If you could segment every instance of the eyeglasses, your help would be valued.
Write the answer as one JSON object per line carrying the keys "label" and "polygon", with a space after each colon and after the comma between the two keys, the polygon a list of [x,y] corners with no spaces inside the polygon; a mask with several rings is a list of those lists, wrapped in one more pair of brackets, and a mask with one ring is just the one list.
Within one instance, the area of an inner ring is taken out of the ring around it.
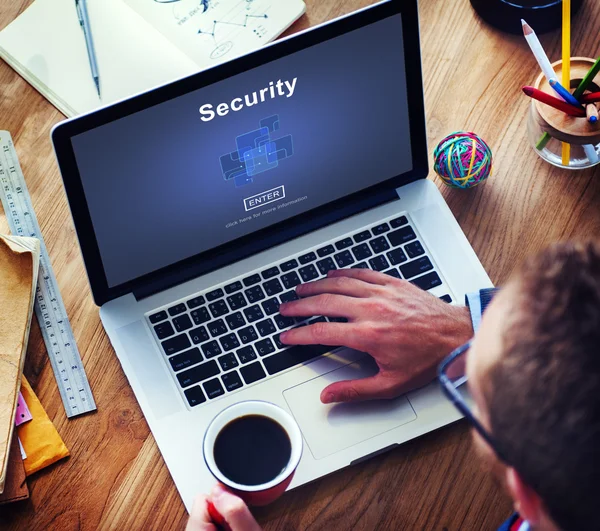
{"label": "eyeglasses", "polygon": [[494,451],[499,458],[506,463],[508,462],[499,449],[497,444],[493,437],[476,418],[463,396],[467,384],[466,365],[466,357],[471,345],[470,341],[455,350],[443,360],[438,369],[438,377],[443,391],[446,396]]}

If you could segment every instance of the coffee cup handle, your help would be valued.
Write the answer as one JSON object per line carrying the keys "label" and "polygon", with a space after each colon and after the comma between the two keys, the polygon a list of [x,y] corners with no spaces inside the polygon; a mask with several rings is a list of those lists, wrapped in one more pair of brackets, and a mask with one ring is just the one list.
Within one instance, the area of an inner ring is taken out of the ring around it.
{"label": "coffee cup handle", "polygon": [[210,517],[213,522],[220,530],[225,531],[232,531],[229,525],[223,516],[219,512],[211,501],[208,501],[208,512]]}

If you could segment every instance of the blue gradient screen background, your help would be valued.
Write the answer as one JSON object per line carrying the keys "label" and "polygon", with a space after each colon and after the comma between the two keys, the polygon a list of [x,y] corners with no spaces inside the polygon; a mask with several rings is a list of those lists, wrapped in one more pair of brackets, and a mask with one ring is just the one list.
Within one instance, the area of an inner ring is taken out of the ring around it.
{"label": "blue gradient screen background", "polygon": [[[109,287],[113,287],[189,257],[393,177],[412,169],[401,18],[399,14],[375,23],[73,137],[73,147]],[[279,162],[278,167],[254,176],[253,183],[237,188],[232,180],[223,180],[219,157],[236,149],[236,136],[257,128],[261,119],[278,113],[280,121],[278,136],[293,135],[294,156]],[[203,122],[198,108],[208,102],[216,106],[269,86],[269,81],[290,81],[298,78],[292,97],[279,96],[250,107]],[[246,213],[243,199],[283,185],[286,198]],[[254,217],[262,211],[301,198],[302,200]]]}

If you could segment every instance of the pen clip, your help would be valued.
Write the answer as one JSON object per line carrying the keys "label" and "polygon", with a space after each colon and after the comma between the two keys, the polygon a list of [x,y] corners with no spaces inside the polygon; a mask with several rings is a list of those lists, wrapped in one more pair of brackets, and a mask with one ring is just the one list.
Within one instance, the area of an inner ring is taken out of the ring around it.
{"label": "pen clip", "polygon": [[81,27],[83,28],[84,24],[83,15],[81,11],[80,2],[80,0],[75,0],[76,9],[78,17],[79,22]]}

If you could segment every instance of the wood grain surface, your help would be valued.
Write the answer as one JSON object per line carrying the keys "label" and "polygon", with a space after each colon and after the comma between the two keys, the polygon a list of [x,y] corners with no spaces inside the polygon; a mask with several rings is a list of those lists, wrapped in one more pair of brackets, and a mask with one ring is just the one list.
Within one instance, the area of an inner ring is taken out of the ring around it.
{"label": "wood grain surface", "polygon": [[[188,516],[104,331],[90,293],[73,226],[49,139],[50,128],[64,117],[4,63],[0,63],[0,128],[11,131],[98,407],[97,413],[67,421],[37,324],[33,325],[25,372],[71,451],[71,457],[29,479],[31,500],[0,509],[0,528],[14,530],[183,529]],[[528,101],[519,89],[535,80],[539,70],[523,38],[503,34],[485,25],[475,15],[468,0],[421,0],[420,7],[428,140],[431,152],[439,139],[456,130],[473,130],[487,140],[494,152],[495,175],[484,185],[469,191],[449,190],[434,178],[494,283],[502,283],[525,256],[558,239],[600,236],[600,171],[566,172],[550,166],[537,157],[525,138]],[[290,492],[273,505],[254,512],[266,530],[494,530],[511,511],[511,504],[477,463],[466,424],[460,422],[361,464],[341,471]],[[572,49],[575,56],[599,56],[600,3],[588,0],[574,21]],[[292,33],[369,4],[369,0],[307,0],[307,14],[290,29]],[[0,5],[0,29],[27,7],[31,0],[1,0]],[[556,31],[541,38],[552,61],[560,57],[560,35]],[[0,232],[7,232],[6,219],[0,214]]]}

